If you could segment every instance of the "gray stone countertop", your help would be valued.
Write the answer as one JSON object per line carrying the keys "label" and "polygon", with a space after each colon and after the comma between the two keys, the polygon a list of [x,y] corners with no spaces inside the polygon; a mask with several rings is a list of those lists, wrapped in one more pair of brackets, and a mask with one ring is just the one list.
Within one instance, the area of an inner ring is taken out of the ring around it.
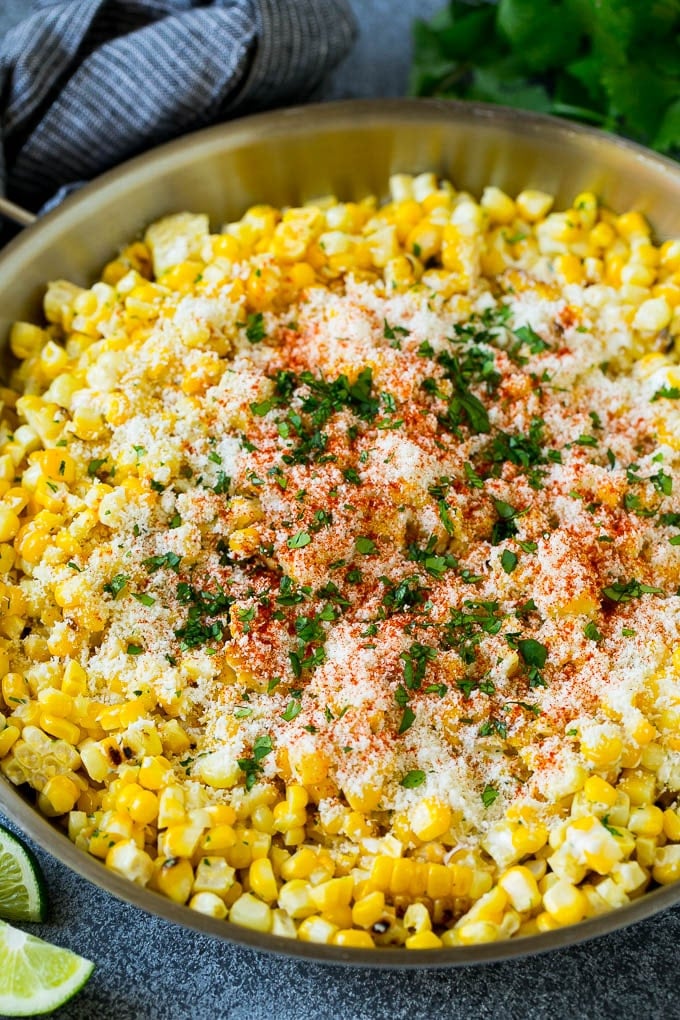
{"label": "gray stone countertop", "polygon": [[[32,932],[94,960],[96,969],[85,990],[53,1016],[57,1020],[306,1020],[421,1020],[432,1017],[484,1020],[597,1020],[680,1017],[677,983],[677,940],[680,935],[680,907],[593,942],[537,957],[488,966],[408,972],[331,967],[284,959],[236,947],[197,934],[148,915],[99,890],[36,847],[48,884],[52,907],[48,924],[29,927]],[[362,31],[354,50],[322,90],[322,98],[403,95],[410,52],[410,24],[413,17],[431,15],[445,0],[351,0]],[[0,0],[0,34],[28,12],[30,0]]]}

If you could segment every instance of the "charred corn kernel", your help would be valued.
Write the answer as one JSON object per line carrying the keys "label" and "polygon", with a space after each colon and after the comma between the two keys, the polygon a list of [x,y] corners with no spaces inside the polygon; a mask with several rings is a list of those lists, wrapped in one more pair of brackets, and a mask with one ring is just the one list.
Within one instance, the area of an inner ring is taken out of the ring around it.
{"label": "charred corn kernel", "polygon": [[107,853],[105,861],[107,867],[139,885],[146,886],[151,878],[154,870],[152,858],[132,840],[120,840]]}
{"label": "charred corn kernel", "polygon": [[606,806],[611,807],[615,804],[617,797],[616,789],[609,783],[598,776],[591,776],[586,781],[584,785],[584,793],[589,801],[605,804]]}
{"label": "charred corn kernel", "polygon": [[582,891],[565,880],[560,879],[548,888],[543,896],[543,904],[550,917],[560,925],[566,925],[575,924],[586,916],[588,908],[588,903]]}
{"label": "charred corn kernel", "polygon": [[47,712],[41,712],[40,717],[40,726],[45,732],[54,737],[64,740],[69,743],[75,745],[79,742],[81,735],[80,728],[68,720]]}
{"label": "charred corn kernel", "polygon": [[431,920],[429,912],[424,904],[416,902],[409,905],[404,914],[403,923],[405,928],[411,933],[416,934],[423,931],[428,931],[432,929]]}
{"label": "charred corn kernel", "polygon": [[175,902],[181,904],[186,903],[190,896],[194,880],[193,870],[190,862],[185,859],[171,857],[162,860],[155,876],[155,882],[159,891]]}
{"label": "charred corn kernel", "polygon": [[74,808],[80,794],[80,790],[76,783],[67,776],[63,775],[56,775],[47,780],[38,797],[38,805],[42,813],[51,817],[65,814]]}

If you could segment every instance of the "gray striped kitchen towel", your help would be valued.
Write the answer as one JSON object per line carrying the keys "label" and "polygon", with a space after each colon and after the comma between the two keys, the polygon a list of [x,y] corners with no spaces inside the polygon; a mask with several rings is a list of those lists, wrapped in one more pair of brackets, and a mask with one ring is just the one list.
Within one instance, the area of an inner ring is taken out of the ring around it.
{"label": "gray striped kitchen towel", "polygon": [[6,34],[0,45],[0,188],[15,202],[35,210],[70,181],[88,179],[143,150],[194,129],[244,113],[289,103],[310,93],[347,52],[354,38],[355,26],[347,0],[35,0],[32,14]]}

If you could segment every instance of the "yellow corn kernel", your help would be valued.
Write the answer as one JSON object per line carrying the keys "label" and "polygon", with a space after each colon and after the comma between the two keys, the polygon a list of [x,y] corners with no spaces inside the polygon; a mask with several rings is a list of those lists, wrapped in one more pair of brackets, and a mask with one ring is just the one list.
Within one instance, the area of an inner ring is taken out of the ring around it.
{"label": "yellow corn kernel", "polygon": [[432,949],[439,948],[443,945],[442,940],[435,933],[430,930],[424,930],[408,937],[404,944],[407,949],[414,950]]}
{"label": "yellow corn kernel", "polygon": [[442,801],[431,797],[422,799],[410,814],[410,824],[415,835],[424,842],[436,839],[443,834],[450,828],[452,815],[450,807]]}
{"label": "yellow corn kernel", "polygon": [[369,893],[356,901],[352,907],[352,923],[361,928],[370,928],[382,917],[385,907],[385,897],[383,892],[378,890]]}
{"label": "yellow corn kernel", "polygon": [[647,836],[659,836],[664,829],[664,813],[660,808],[653,804],[649,804],[644,806],[635,807],[631,810],[627,828],[632,832],[638,835]]}
{"label": "yellow corn kernel", "polygon": [[521,913],[533,910],[541,904],[541,897],[535,877],[528,868],[521,866],[514,866],[507,871],[498,879],[498,884],[506,894],[510,903],[515,910]]}
{"label": "yellow corn kernel", "polygon": [[203,826],[186,822],[168,826],[159,838],[159,849],[162,841],[164,855],[171,857],[191,857],[196,851],[203,832]]}
{"label": "yellow corn kernel", "polygon": [[294,879],[301,879],[308,878],[317,865],[318,860],[318,856],[315,850],[307,847],[303,847],[287,859],[281,866],[281,875],[287,881]]}
{"label": "yellow corn kernel", "polygon": [[206,856],[200,860],[196,868],[193,889],[194,893],[205,892],[211,892],[221,897],[225,897],[234,885],[235,869],[229,865],[223,857]]}
{"label": "yellow corn kernel", "polygon": [[617,795],[615,788],[609,783],[598,776],[591,776],[586,781],[584,785],[584,792],[588,800],[594,803],[602,803],[609,807],[613,806],[616,803]]}
{"label": "yellow corn kernel", "polygon": [[649,236],[651,231],[649,225],[643,215],[636,211],[631,211],[618,216],[615,221],[616,228],[620,236],[628,240],[633,237],[644,236]]}
{"label": "yellow corn kernel", "polygon": [[570,254],[563,254],[556,257],[554,261],[555,268],[566,284],[574,284],[582,283],[584,278],[583,267],[581,261],[576,255]]}
{"label": "yellow corn kernel", "polygon": [[73,712],[73,699],[68,695],[54,688],[44,688],[38,692],[37,700],[40,705],[42,710],[56,716],[64,718],[71,716]]}
{"label": "yellow corn kernel", "polygon": [[610,247],[614,241],[615,237],[615,232],[609,223],[601,221],[593,227],[588,236],[589,243],[595,247],[601,249],[605,249]]}
{"label": "yellow corn kernel", "polygon": [[335,932],[331,940],[332,944],[347,948],[375,948],[375,943],[370,934],[366,931],[361,931],[354,929],[342,929]]}
{"label": "yellow corn kernel", "polygon": [[221,920],[227,917],[227,907],[221,898],[212,893],[207,891],[194,894],[189,901],[188,905],[190,909],[194,910],[208,916]]}
{"label": "yellow corn kernel", "polygon": [[10,348],[15,357],[23,360],[38,355],[43,347],[49,340],[48,334],[42,329],[30,323],[24,322],[15,322],[11,328],[9,338]]}
{"label": "yellow corn kernel", "polygon": [[116,808],[120,811],[127,812],[133,821],[141,825],[147,825],[154,821],[158,815],[159,803],[158,798],[151,790],[145,789],[135,782],[124,787],[116,798]]}
{"label": "yellow corn kernel", "polygon": [[278,898],[279,906],[287,912],[292,918],[301,919],[317,912],[317,908],[311,897],[312,886],[303,879],[294,879],[285,883],[280,889]]}
{"label": "yellow corn kernel", "polygon": [[589,910],[587,900],[581,890],[563,879],[558,879],[543,895],[543,904],[547,913],[560,925],[567,925],[574,924],[583,919]]}
{"label": "yellow corn kernel", "polygon": [[159,891],[175,902],[181,904],[186,903],[190,896],[194,880],[193,868],[188,860],[180,858],[169,858],[162,861],[155,877],[155,882]]}
{"label": "yellow corn kernel", "polygon": [[494,942],[500,938],[500,930],[499,925],[490,921],[481,920],[467,922],[454,930],[460,944],[465,945],[473,945]]}
{"label": "yellow corn kernel", "polygon": [[79,742],[81,735],[80,728],[68,720],[46,712],[41,712],[39,724],[44,731],[52,736],[65,741],[75,746]]}
{"label": "yellow corn kernel", "polygon": [[[651,298],[643,302],[638,307],[632,322],[633,328],[645,332],[659,332],[668,326],[672,317],[672,309],[664,296]],[[623,282],[638,282],[631,280],[626,280]],[[647,286],[646,282],[640,285]]]}
{"label": "yellow corn kernel", "polygon": [[[663,812],[663,829],[664,833],[669,840],[680,843],[680,815],[674,810],[670,808]],[[2,739],[2,733],[0,733],[0,744]]]}
{"label": "yellow corn kernel", "polygon": [[582,192],[574,198],[573,208],[583,226],[588,229],[593,228],[597,220],[598,208],[598,201],[596,195],[591,192]]}
{"label": "yellow corn kernel", "polygon": [[8,672],[3,677],[1,683],[2,696],[5,703],[9,708],[14,709],[17,705],[30,700],[31,694],[29,686],[27,681],[23,674],[15,672]]}
{"label": "yellow corn kernel", "polygon": [[298,928],[297,936],[301,941],[308,942],[313,942],[323,944],[331,944],[334,934],[339,930],[338,926],[319,916],[311,916],[302,920]]}
{"label": "yellow corn kernel", "polygon": [[165,780],[171,773],[171,764],[167,759],[161,756],[145,756],[140,767],[139,776],[139,785],[147,790],[154,791],[160,790],[163,785]]}
{"label": "yellow corn kernel", "polygon": [[538,852],[548,841],[548,830],[545,826],[538,824],[530,825],[519,825],[512,832],[511,839],[514,850],[521,856]]}
{"label": "yellow corn kernel", "polygon": [[278,897],[278,885],[273,871],[271,859],[264,857],[253,861],[250,866],[249,871],[249,880],[252,891],[261,899],[271,904]]}
{"label": "yellow corn kernel", "polygon": [[161,722],[159,726],[159,731],[162,744],[162,750],[168,754],[181,754],[191,746],[191,742],[189,737],[177,719],[168,719]]}
{"label": "yellow corn kernel", "polygon": [[516,204],[518,215],[532,223],[536,222],[544,218],[548,214],[552,207],[554,202],[554,197],[544,192],[534,189],[528,189],[521,192],[516,199]]}
{"label": "yellow corn kernel", "polygon": [[152,877],[154,869],[151,857],[132,840],[121,840],[111,847],[106,856],[105,861],[107,867],[128,879],[142,886],[146,886]]}
{"label": "yellow corn kernel", "polygon": [[484,189],[480,202],[481,207],[486,211],[490,222],[503,225],[511,223],[516,214],[516,208],[515,203],[507,194],[497,187],[489,186]]}
{"label": "yellow corn kernel", "polygon": [[43,814],[52,817],[64,814],[72,810],[75,806],[81,791],[74,781],[64,775],[56,775],[47,780],[38,797],[38,805]]}
{"label": "yellow corn kernel", "polygon": [[672,883],[680,879],[680,845],[674,844],[667,845],[656,849],[653,861],[652,876],[655,881],[663,885]]}
{"label": "yellow corn kernel", "polygon": [[270,907],[249,893],[243,893],[231,906],[229,913],[229,918],[232,923],[261,932],[268,932],[272,925],[272,912]]}
{"label": "yellow corn kernel", "polygon": [[325,912],[339,906],[349,906],[354,891],[354,879],[350,876],[334,878],[313,886],[310,891],[310,895],[319,912]]}
{"label": "yellow corn kernel", "polygon": [[4,729],[0,730],[0,758],[4,758],[9,752],[20,736],[21,732],[18,727],[11,725],[7,725]]}
{"label": "yellow corn kernel", "polygon": [[620,737],[598,729],[592,736],[585,736],[581,742],[581,751],[585,758],[597,767],[602,767],[613,764],[619,759],[623,750],[623,743]]}
{"label": "yellow corn kernel", "polygon": [[625,768],[622,773],[616,788],[628,796],[632,805],[643,805],[653,803],[655,799],[656,785],[656,778],[654,774],[643,769]]}
{"label": "yellow corn kernel", "polygon": [[6,543],[14,539],[20,530],[21,524],[19,517],[13,510],[6,507],[0,506],[0,542]]}

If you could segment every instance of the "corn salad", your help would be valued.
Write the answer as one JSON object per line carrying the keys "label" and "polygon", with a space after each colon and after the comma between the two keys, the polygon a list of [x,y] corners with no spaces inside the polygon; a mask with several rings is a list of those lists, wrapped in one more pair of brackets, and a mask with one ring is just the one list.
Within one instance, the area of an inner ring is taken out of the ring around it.
{"label": "corn salad", "polygon": [[181,213],[158,221],[108,265],[90,289],[59,279],[46,287],[43,326],[18,321],[9,335],[16,366],[2,398],[0,433],[0,770],[12,783],[33,789],[37,807],[106,867],[189,908],[263,933],[340,946],[463,946],[544,932],[611,910],[680,875],[680,240],[656,244],[642,214],[609,212],[588,192],[557,213],[551,195],[528,189],[514,198],[491,186],[477,199],[430,174],[392,177],[390,202],[321,200],[295,209],[256,206],[215,234],[202,214]]}

